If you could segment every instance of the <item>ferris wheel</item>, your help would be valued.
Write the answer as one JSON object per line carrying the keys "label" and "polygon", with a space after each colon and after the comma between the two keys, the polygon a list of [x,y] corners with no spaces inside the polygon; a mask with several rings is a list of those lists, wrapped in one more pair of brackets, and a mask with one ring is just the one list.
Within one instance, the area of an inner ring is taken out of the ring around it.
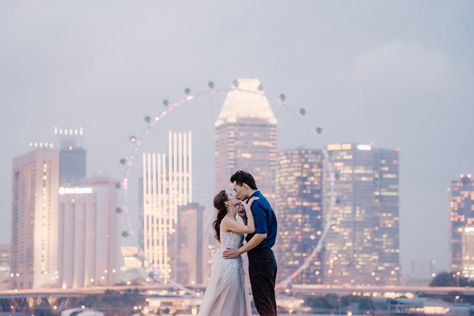
{"label": "ferris wheel", "polygon": [[[126,243],[133,245],[138,249],[137,257],[142,263],[142,271],[148,282],[161,284],[165,283],[172,287],[193,294],[197,294],[192,289],[169,276],[167,270],[154,264],[146,252],[143,240],[143,217],[140,221],[140,214],[143,210],[143,179],[146,175],[147,161],[152,157],[163,158],[153,165],[154,171],[162,164],[165,170],[166,151],[184,152],[188,148],[188,156],[193,156],[187,161],[188,169],[187,184],[178,190],[188,190],[186,199],[205,207],[209,220],[213,215],[212,199],[216,192],[214,157],[215,146],[213,136],[217,119],[227,96],[234,91],[249,97],[262,97],[267,99],[277,123],[277,141],[276,146],[278,151],[299,148],[319,149],[322,156],[322,167],[326,175],[329,197],[325,212],[324,224],[317,239],[305,255],[304,259],[293,270],[282,277],[276,288],[284,290],[288,288],[294,279],[310,267],[324,249],[324,242],[333,222],[332,217],[336,201],[334,189],[337,178],[330,162],[328,154],[322,142],[322,127],[314,126],[308,117],[306,108],[292,105],[285,94],[281,93],[276,97],[267,96],[261,83],[251,89],[240,84],[236,79],[228,88],[220,88],[211,80],[205,89],[195,92],[189,88],[184,89],[184,95],[176,101],[163,100],[154,115],[145,115],[143,129],[129,137],[131,148],[127,155],[118,160],[123,167],[123,176],[116,186],[122,193],[122,204],[116,210],[116,215],[120,216],[124,225],[121,234]],[[174,147],[169,144],[174,141]],[[175,231],[170,226],[169,231]]]}

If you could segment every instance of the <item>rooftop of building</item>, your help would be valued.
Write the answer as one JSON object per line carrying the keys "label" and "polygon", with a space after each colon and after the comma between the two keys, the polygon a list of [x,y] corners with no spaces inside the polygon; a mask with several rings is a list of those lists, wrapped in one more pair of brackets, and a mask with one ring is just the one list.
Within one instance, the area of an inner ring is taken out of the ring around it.
{"label": "rooftop of building", "polygon": [[257,79],[237,79],[238,84],[233,86],[230,92],[228,93],[215,124],[217,126],[227,123],[235,123],[239,119],[247,118],[260,119],[265,121],[269,124],[278,124],[268,100],[261,88],[261,82]]}

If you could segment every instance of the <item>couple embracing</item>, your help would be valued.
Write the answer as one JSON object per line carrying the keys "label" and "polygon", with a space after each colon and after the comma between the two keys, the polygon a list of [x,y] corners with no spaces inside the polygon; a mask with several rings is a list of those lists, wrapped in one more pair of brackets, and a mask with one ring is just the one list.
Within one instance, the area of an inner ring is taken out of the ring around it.
{"label": "couple embracing", "polygon": [[[270,204],[257,188],[254,178],[250,173],[243,171],[238,171],[229,178],[235,192],[229,194],[224,190],[220,191],[214,198],[214,206],[217,211],[217,217],[213,224],[216,239],[220,242],[219,248],[213,258],[211,274],[199,313],[200,316],[251,316],[250,298],[246,288],[241,255],[247,252],[249,265],[249,275],[253,297],[258,313],[263,316],[272,316],[277,315],[275,296],[275,284],[277,269],[277,264],[272,250],[277,234],[277,223],[275,215]],[[237,221],[237,214],[241,217],[242,221]],[[245,236],[246,243],[242,244]]]}

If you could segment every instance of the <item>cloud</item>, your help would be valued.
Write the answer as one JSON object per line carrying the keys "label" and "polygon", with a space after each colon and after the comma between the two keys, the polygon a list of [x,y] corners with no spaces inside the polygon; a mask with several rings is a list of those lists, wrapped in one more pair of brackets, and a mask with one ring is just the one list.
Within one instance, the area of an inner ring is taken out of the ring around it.
{"label": "cloud", "polygon": [[420,43],[400,40],[394,40],[381,43],[355,56],[347,76],[347,84],[353,89],[371,90],[375,94],[388,96],[401,97],[405,95],[432,95],[443,91],[450,90],[459,82],[460,74],[455,64],[447,53],[439,50],[430,49]]}

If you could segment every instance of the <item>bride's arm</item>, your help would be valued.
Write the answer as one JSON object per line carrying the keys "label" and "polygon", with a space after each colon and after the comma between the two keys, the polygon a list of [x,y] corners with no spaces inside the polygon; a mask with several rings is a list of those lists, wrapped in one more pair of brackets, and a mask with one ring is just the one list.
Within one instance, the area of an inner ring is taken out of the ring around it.
{"label": "bride's arm", "polygon": [[255,228],[254,227],[250,227],[231,219],[225,219],[222,221],[223,227],[226,231],[231,231],[237,233],[246,234],[250,234],[255,232]]}
{"label": "bride's arm", "polygon": [[224,219],[222,223],[224,229],[230,231],[238,233],[247,234],[251,234],[255,232],[255,227],[254,218],[251,209],[252,202],[259,198],[256,198],[255,197],[250,200],[248,204],[244,204],[244,207],[246,212],[247,220],[247,224],[245,225],[236,221],[232,220]]}
{"label": "bride's arm", "polygon": [[247,202],[249,203],[243,203],[243,205],[245,209],[247,220],[246,225],[252,229],[252,232],[250,233],[254,233],[255,231],[255,224],[253,214],[251,210],[251,207],[254,201],[260,199],[257,197],[253,197]]}

